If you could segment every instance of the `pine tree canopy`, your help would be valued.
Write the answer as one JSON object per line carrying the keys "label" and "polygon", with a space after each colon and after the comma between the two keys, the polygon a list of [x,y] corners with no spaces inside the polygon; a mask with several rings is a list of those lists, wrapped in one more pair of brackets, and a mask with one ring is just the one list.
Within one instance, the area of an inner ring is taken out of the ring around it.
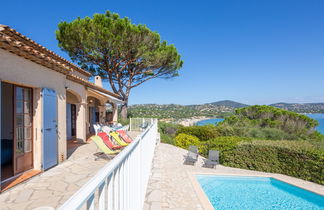
{"label": "pine tree canopy", "polygon": [[72,60],[77,63],[84,69],[95,75],[101,76],[109,82],[113,91],[121,96],[127,102],[130,90],[148,80],[155,78],[162,78],[166,79],[178,76],[178,72],[183,64],[181,57],[174,45],[169,44],[165,41],[161,41],[160,35],[156,32],[152,31],[143,24],[134,25],[128,17],[122,18],[117,14],[108,11],[104,14],[94,14],[93,17],[78,18],[70,22],[63,21],[59,23],[56,35],[60,48],[64,51],[68,53]]}

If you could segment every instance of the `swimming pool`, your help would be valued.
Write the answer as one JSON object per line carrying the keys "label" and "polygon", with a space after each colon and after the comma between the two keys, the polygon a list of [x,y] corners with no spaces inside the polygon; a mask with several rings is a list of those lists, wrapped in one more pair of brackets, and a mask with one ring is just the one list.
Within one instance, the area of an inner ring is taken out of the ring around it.
{"label": "swimming pool", "polygon": [[196,176],[197,179],[208,198],[215,209],[286,209],[324,209],[324,196],[319,195],[272,178],[264,177],[233,176],[197,175]]}

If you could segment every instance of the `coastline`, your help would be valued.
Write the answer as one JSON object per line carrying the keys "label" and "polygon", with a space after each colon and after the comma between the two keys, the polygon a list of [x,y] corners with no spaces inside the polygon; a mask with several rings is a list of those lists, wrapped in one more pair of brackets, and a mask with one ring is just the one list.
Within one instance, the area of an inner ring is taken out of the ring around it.
{"label": "coastline", "polygon": [[213,117],[212,117],[196,116],[195,117],[187,118],[178,120],[176,123],[184,126],[192,126],[196,124],[198,122],[204,120],[213,119]]}

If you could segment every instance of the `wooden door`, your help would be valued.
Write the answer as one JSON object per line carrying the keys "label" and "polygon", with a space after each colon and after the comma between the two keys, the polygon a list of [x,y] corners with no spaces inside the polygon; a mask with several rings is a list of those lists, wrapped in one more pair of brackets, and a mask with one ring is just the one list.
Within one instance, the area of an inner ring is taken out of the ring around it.
{"label": "wooden door", "polygon": [[14,86],[14,146],[13,150],[14,158],[14,174],[17,174],[33,168],[33,152],[32,133],[33,125],[32,118],[33,120],[32,107],[32,89],[30,88],[22,87],[18,86]]}

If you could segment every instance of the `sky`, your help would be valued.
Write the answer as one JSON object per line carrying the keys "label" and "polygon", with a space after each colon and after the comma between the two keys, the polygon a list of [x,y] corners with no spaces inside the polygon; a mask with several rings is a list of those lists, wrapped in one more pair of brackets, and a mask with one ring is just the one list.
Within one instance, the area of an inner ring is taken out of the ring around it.
{"label": "sky", "polygon": [[[220,100],[232,100],[248,104],[267,104],[279,102],[324,102],[324,0],[200,0],[126,1],[93,0],[19,1],[1,1],[0,23],[11,27],[65,58],[69,59],[68,55],[58,48],[55,33],[59,21],[71,21],[78,17],[91,16],[95,13],[103,13],[107,10],[117,13],[122,17],[128,16],[135,24],[145,24],[151,29],[158,32],[163,40],[175,45],[181,55],[184,62],[183,68],[179,70],[180,76],[169,80],[157,79],[149,81],[132,90],[129,102],[131,104],[153,103],[164,104],[198,104],[212,102]],[[105,82],[105,87],[110,89],[109,85]]]}

